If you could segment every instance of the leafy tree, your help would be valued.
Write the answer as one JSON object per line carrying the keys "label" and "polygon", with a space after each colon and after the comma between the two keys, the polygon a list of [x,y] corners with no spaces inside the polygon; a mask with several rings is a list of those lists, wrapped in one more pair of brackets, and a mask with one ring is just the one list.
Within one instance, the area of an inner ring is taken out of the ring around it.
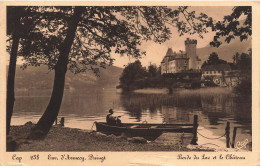
{"label": "leafy tree", "polygon": [[223,64],[227,64],[227,62],[225,60],[219,59],[218,54],[216,52],[212,52],[214,53],[211,53],[208,59],[208,60],[203,63],[202,67],[205,67],[207,65],[216,65]]}
{"label": "leafy tree", "polygon": [[241,67],[242,71],[244,69],[251,69],[251,65],[252,67],[251,62],[251,57],[249,57],[249,55],[245,53],[243,53],[239,56],[241,57],[238,63]]}
{"label": "leafy tree", "polygon": [[148,73],[149,77],[156,77],[157,75],[157,69],[156,65],[154,65],[150,64],[148,67]]}
{"label": "leafy tree", "polygon": [[62,43],[60,43],[59,48],[59,57],[57,58],[57,62],[54,68],[55,72],[53,89],[50,101],[43,115],[40,119],[35,127],[32,131],[30,135],[30,138],[36,139],[40,139],[45,137],[50,129],[53,123],[58,115],[62,100],[64,90],[65,80],[65,76],[67,69],[67,67],[69,56],[74,39],[76,30],[82,16],[83,11],[84,7],[75,7],[73,11],[73,13],[68,22],[67,33]]}
{"label": "leafy tree", "polygon": [[10,44],[9,45],[6,50],[10,52],[10,57],[8,73],[7,84],[7,89],[6,110],[6,135],[10,134],[9,133],[11,120],[15,100],[14,89],[15,82],[16,62],[17,60],[19,43],[26,38],[29,38],[28,34],[32,33],[32,29],[33,29],[35,25],[37,20],[38,20],[36,15],[31,14],[34,9],[26,7],[13,7],[11,6],[7,8],[7,36],[10,38],[6,41]]}
{"label": "leafy tree", "polygon": [[[210,22],[209,20],[208,25],[212,27],[212,31],[216,31],[216,35],[214,36],[214,40],[209,44],[215,47],[219,47],[222,43],[220,42],[220,38],[223,37],[225,38],[225,42],[230,43],[230,41],[236,37],[239,37],[241,42],[249,38],[252,34],[252,7],[250,6],[235,6],[232,13],[233,14],[225,16],[223,21],[219,21],[216,23]],[[240,85],[239,85],[234,89],[237,91],[246,94],[251,94],[252,90],[251,89],[252,86],[251,69],[249,70],[242,70],[241,75],[247,75],[246,79],[243,79]],[[240,64],[236,64],[240,67],[237,68],[246,68],[244,64],[244,63],[248,63],[247,67],[251,68],[252,59],[250,59],[250,62],[246,60],[243,60],[241,65],[241,62],[237,62],[240,63]],[[243,23],[241,24],[242,21],[238,21],[245,15],[245,19]],[[250,48],[249,54],[252,54],[252,50]],[[238,54],[236,54],[234,58],[236,58]],[[243,73],[248,73],[246,74],[242,74]],[[246,71],[250,71],[249,73]]]}
{"label": "leafy tree", "polygon": [[237,53],[234,56],[236,60],[234,61],[236,62],[235,64],[238,70],[239,70],[240,80],[238,85],[234,88],[235,92],[237,92],[244,95],[251,95],[252,93],[252,51],[251,47],[248,51],[248,53],[240,53],[242,54]]}
{"label": "leafy tree", "polygon": [[[222,37],[225,37],[225,42],[229,43],[230,41],[236,37],[239,37],[241,42],[242,41],[248,39],[248,37],[252,35],[252,7],[250,6],[237,6],[233,8],[233,11],[231,15],[229,15],[225,16],[223,21],[218,21],[217,23],[213,23],[213,21],[208,20],[208,25],[212,27],[212,31],[216,31],[216,36],[215,34],[214,39],[210,44],[215,47],[219,47],[222,43],[218,40]],[[241,24],[239,20],[239,18],[243,18],[241,17],[246,16],[245,21]]]}
{"label": "leafy tree", "polygon": [[[56,13],[49,14],[39,10],[43,7],[39,7],[9,6],[7,9],[7,38],[8,36],[7,45],[7,50],[10,54],[10,59],[8,72],[7,87],[6,113],[6,135],[10,134],[9,133],[11,120],[15,99],[14,91],[15,77],[16,65],[17,57],[21,56],[29,58],[32,53],[37,53],[37,57],[41,54],[49,54],[49,51],[54,49],[53,45],[45,43],[49,43],[57,42],[60,40],[53,41],[54,38],[48,36],[44,36],[40,30],[40,23],[47,20],[51,21],[51,20],[59,18],[60,15]],[[32,63],[27,65],[32,65],[36,63]]]}
{"label": "leafy tree", "polygon": [[217,64],[219,60],[218,54],[216,52],[212,52],[214,53],[211,53],[208,59],[208,64],[212,64],[213,65]]}
{"label": "leafy tree", "polygon": [[249,48],[248,53],[244,53],[238,54],[237,64],[236,62],[236,64],[238,69],[244,73],[245,72],[247,73],[252,70],[252,57],[251,48],[250,50]]}
{"label": "leafy tree", "polygon": [[239,56],[236,66],[237,64],[237,68],[240,72],[240,79],[241,77],[239,84],[234,88],[235,92],[245,95],[252,95],[252,63],[251,50],[250,48],[249,53],[243,53]]}
{"label": "leafy tree", "polygon": [[144,80],[147,74],[145,68],[143,67],[142,66],[140,61],[138,60],[133,63],[128,64],[123,71],[123,72],[120,78],[120,85],[123,90],[127,91],[132,90],[138,87],[137,82],[141,80]]}
{"label": "leafy tree", "polygon": [[[8,72],[7,91],[6,110],[6,135],[8,135],[9,134],[11,118],[13,112],[13,108],[15,99],[14,92],[15,77],[16,65],[17,53],[20,37],[19,38],[18,28],[20,25],[20,20],[23,10],[22,11],[20,7],[16,10],[16,14],[14,14],[15,10],[14,12],[13,8],[8,11],[9,12],[8,14],[9,18],[6,20],[10,20],[7,22],[7,26],[9,30],[8,32],[7,30],[7,34],[12,36],[12,46],[10,56],[9,68]],[[13,28],[11,29],[8,27],[12,26]],[[9,14],[11,13],[12,15]],[[11,21],[12,19],[12,23]]]}

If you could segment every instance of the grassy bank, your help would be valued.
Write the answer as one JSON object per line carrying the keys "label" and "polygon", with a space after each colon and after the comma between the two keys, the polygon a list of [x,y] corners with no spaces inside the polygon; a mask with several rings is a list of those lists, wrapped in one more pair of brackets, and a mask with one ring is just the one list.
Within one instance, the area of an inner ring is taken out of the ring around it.
{"label": "grassy bank", "polygon": [[[17,143],[16,151],[191,151],[185,147],[189,144],[191,138],[191,134],[186,134],[166,133],[164,134],[154,141],[146,143],[135,143],[131,142],[129,138],[121,137],[117,137],[113,135],[107,136],[103,134],[95,132],[68,128],[57,126],[52,127],[52,128],[47,136],[44,140],[30,140],[26,139],[33,125],[24,125],[22,126],[12,126],[11,128],[10,135],[11,139]],[[202,149],[196,149],[196,151],[200,151]],[[10,149],[7,150],[10,151]]]}
{"label": "grassy bank", "polygon": [[[232,88],[214,87],[206,87],[208,88],[191,89],[177,88],[173,88],[173,94],[177,94],[175,93],[186,95],[194,95],[192,94],[201,95],[207,95],[224,94],[228,94],[232,93]],[[145,88],[143,89],[139,89],[132,91],[135,93],[152,94],[168,94],[169,92],[170,91],[166,88]]]}

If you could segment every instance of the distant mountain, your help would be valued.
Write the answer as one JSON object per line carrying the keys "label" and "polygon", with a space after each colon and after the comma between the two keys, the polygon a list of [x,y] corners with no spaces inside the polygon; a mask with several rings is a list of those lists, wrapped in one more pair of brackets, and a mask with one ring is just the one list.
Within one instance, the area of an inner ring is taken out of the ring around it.
{"label": "distant mountain", "polygon": [[[86,89],[92,86],[99,85],[97,86],[104,87],[110,85],[116,86],[119,82],[119,78],[123,70],[124,69],[117,67],[113,66],[109,66],[105,69],[100,69],[100,77],[96,77],[91,70],[84,73],[76,74],[74,74],[69,71],[67,71],[65,84],[65,89],[71,88],[78,89]],[[20,90],[25,89],[52,89],[53,87],[54,75],[54,71],[49,71],[46,66],[32,67],[28,67],[28,68],[24,70],[19,67],[21,66],[17,66],[16,73],[15,88]]]}
{"label": "distant mountain", "polygon": [[223,41],[222,40],[222,44],[219,48],[213,47],[212,47],[209,45],[205,47],[201,48],[197,48],[197,54],[202,61],[201,61],[202,63],[207,60],[209,56],[212,52],[216,52],[219,56],[219,58],[225,60],[229,62],[233,62],[233,54],[234,56],[236,52],[240,53],[245,52],[243,53],[248,53],[248,49],[251,48],[252,48],[252,39],[250,38],[245,41],[241,42],[240,42],[239,38],[236,38],[229,43],[229,44]]}

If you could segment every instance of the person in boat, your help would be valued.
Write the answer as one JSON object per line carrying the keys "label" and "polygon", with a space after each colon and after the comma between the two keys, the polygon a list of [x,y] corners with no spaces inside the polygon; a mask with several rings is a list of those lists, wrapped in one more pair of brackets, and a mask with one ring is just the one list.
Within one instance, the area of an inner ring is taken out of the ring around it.
{"label": "person in boat", "polygon": [[110,109],[109,112],[110,113],[106,116],[106,120],[107,124],[114,125],[120,125],[121,124],[121,120],[120,119],[119,120],[120,116],[113,116],[114,111],[112,110],[114,109]]}

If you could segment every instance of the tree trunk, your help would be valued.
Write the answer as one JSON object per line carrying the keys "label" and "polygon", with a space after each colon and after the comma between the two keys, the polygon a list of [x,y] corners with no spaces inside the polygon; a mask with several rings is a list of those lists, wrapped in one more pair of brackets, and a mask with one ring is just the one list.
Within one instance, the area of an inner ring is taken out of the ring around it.
{"label": "tree trunk", "polygon": [[75,33],[79,22],[80,20],[83,9],[83,7],[75,7],[73,16],[71,18],[68,29],[66,37],[63,43],[60,48],[60,53],[57,64],[56,63],[55,69],[54,84],[51,98],[47,107],[43,115],[40,119],[35,127],[31,132],[29,138],[34,139],[44,139],[48,133],[58,115],[62,101],[64,89],[65,81],[65,77],[67,69],[68,59],[69,53],[75,37]]}
{"label": "tree trunk", "polygon": [[11,33],[12,37],[12,44],[10,57],[8,73],[7,84],[7,88],[6,107],[6,136],[8,136],[9,135],[11,119],[13,112],[14,105],[15,99],[14,89],[15,83],[15,77],[16,67],[17,55],[20,37],[19,32],[20,28],[20,22],[21,14],[23,10],[20,8],[19,8],[14,11],[7,13],[13,15],[12,20],[8,20],[8,21],[12,21],[13,24],[12,25],[13,27],[8,26],[7,28],[13,29],[13,32]]}
{"label": "tree trunk", "polygon": [[7,91],[6,108],[6,137],[9,133],[10,129],[11,118],[13,113],[13,109],[15,100],[14,90],[15,80],[16,64],[17,58],[17,54],[19,42],[19,38],[17,33],[15,32],[13,35],[13,39],[11,51],[9,66],[8,74],[7,87]]}

